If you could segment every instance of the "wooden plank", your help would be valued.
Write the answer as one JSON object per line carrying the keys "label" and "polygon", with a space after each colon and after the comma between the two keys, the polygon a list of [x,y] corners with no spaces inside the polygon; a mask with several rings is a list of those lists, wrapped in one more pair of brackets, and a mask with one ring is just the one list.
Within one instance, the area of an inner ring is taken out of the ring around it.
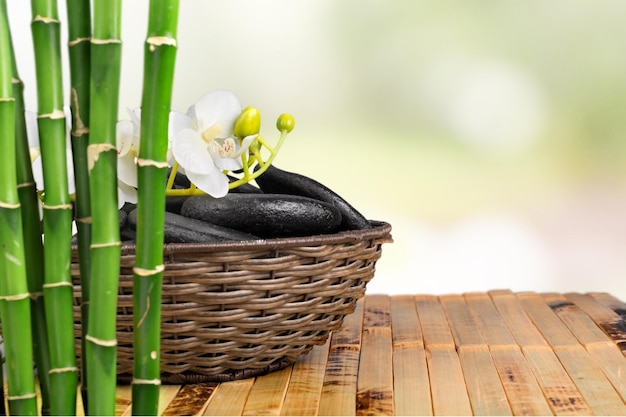
{"label": "wooden plank", "polygon": [[472,410],[459,358],[455,349],[437,345],[431,349],[427,347],[427,360],[430,378],[434,415],[472,415]]}
{"label": "wooden plank", "polygon": [[484,339],[489,346],[512,345],[517,346],[515,339],[502,319],[488,294],[482,293],[469,293],[464,296],[469,309]]}
{"label": "wooden plank", "polygon": [[181,389],[181,385],[162,385],[160,389],[159,398],[159,402],[157,411],[157,415],[162,415],[164,411],[169,404],[176,396]]}
{"label": "wooden plank", "polygon": [[619,315],[624,316],[624,313],[626,313],[626,302],[608,293],[602,292],[592,292],[587,295],[596,300],[601,304],[609,308],[615,312]]}
{"label": "wooden plank", "polygon": [[433,347],[437,346],[440,347],[454,348],[455,344],[445,313],[437,297],[428,295],[419,295],[415,297],[419,320],[421,324],[424,343],[428,346]]}
{"label": "wooden plank", "polygon": [[531,368],[552,410],[555,415],[589,415],[593,414],[592,410],[587,403],[551,348],[547,347],[534,347],[531,346],[523,348],[523,353]]}
{"label": "wooden plank", "polygon": [[292,371],[292,366],[287,368],[264,375],[256,378],[255,382],[249,393],[242,415],[247,416],[274,416],[279,415],[283,404]]}
{"label": "wooden plank", "polygon": [[534,324],[530,319],[519,302],[516,296],[510,291],[501,291],[490,291],[489,294],[497,311],[519,346],[547,346],[548,344]]}
{"label": "wooden plank", "polygon": [[360,345],[361,341],[361,336],[363,325],[364,299],[362,299],[357,302],[354,312],[346,316],[345,317],[341,328],[333,332],[331,345],[339,346],[340,345]]}
{"label": "wooden plank", "polygon": [[391,302],[392,337],[394,346],[400,346],[406,343],[412,346],[423,346],[423,339],[420,322],[418,316],[414,296],[402,295],[392,297]]}
{"label": "wooden plank", "polygon": [[514,415],[551,415],[552,411],[538,384],[536,379],[519,347],[515,346],[502,345],[490,347],[490,352],[504,389],[507,396],[508,403]]}
{"label": "wooden plank", "polygon": [[356,415],[394,415],[393,384],[393,377],[391,323],[390,300],[388,296],[375,295],[367,297],[364,306],[365,311],[359,368],[357,383],[356,406]]}
{"label": "wooden plank", "polygon": [[132,408],[131,404],[132,400],[132,385],[124,385],[116,387],[116,410],[115,412],[116,416],[123,416],[132,414]]}
{"label": "wooden plank", "polygon": [[529,317],[551,346],[575,346],[579,344],[578,340],[576,339],[562,321],[556,315],[539,294],[527,292],[518,294],[518,299]]}
{"label": "wooden plank", "polygon": [[430,392],[430,385],[426,357],[419,320],[413,296],[394,296],[391,305],[393,356],[394,397],[395,415],[432,415],[432,404]]}
{"label": "wooden plank", "polygon": [[603,372],[609,380],[615,389],[620,395],[623,401],[626,401],[626,358],[616,346],[612,342],[604,343],[589,344],[585,347],[592,359]]}
{"label": "wooden plank", "polygon": [[432,415],[433,411],[432,407],[431,390],[425,349],[421,346],[410,347],[404,345],[398,348],[394,348],[393,357],[394,391],[394,407],[396,415]]}
{"label": "wooden plank", "polygon": [[183,386],[173,400],[167,406],[164,410],[162,415],[167,416],[192,415],[201,415],[205,410],[207,402],[218,385],[215,383],[202,383],[198,384],[188,384]]}
{"label": "wooden plank", "polygon": [[459,295],[446,295],[440,297],[440,301],[445,311],[450,328],[457,346],[487,346],[463,296]]}
{"label": "wooden plank", "polygon": [[319,415],[354,415],[356,411],[356,397],[363,318],[363,301],[359,300],[355,312],[345,317],[342,328],[332,334],[329,351],[327,366],[320,399],[319,410]]}
{"label": "wooden plank", "polygon": [[594,415],[626,415],[626,406],[619,395],[607,379],[604,374],[595,364],[591,359],[585,349],[581,346],[560,346],[553,349],[566,370],[593,411]]}
{"label": "wooden plank", "polygon": [[592,319],[610,338],[620,349],[626,355],[626,328],[623,318],[611,308],[600,302],[597,298],[590,295],[586,295],[575,293],[568,293],[564,296],[588,314]]}
{"label": "wooden plank", "polygon": [[290,381],[285,398],[284,404],[281,410],[281,415],[317,415],[328,356],[330,342],[328,341],[322,346],[315,346],[308,355],[299,357],[294,365]]}
{"label": "wooden plank", "polygon": [[458,353],[474,415],[512,415],[512,411],[508,403],[506,395],[501,381],[497,372],[487,345],[464,345],[458,347]]}
{"label": "wooden plank", "polygon": [[585,312],[561,294],[555,294],[551,293],[541,295],[547,304],[567,327],[571,333],[575,336],[582,345],[611,342],[611,340]]}
{"label": "wooden plank", "polygon": [[255,381],[255,378],[250,378],[239,380],[220,383],[214,393],[210,398],[204,411],[203,415],[208,416],[241,416],[250,391]]}

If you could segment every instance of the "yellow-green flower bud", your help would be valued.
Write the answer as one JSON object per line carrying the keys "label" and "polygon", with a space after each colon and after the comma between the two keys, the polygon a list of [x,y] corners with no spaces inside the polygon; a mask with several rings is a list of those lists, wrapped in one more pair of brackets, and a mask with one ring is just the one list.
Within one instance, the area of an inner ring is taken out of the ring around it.
{"label": "yellow-green flower bud", "polygon": [[260,118],[260,113],[258,109],[251,106],[249,106],[242,110],[242,111],[235,121],[234,130],[234,136],[241,138],[249,136],[258,134],[260,130],[261,119]]}
{"label": "yellow-green flower bud", "polygon": [[261,143],[259,142],[260,141],[256,139],[250,144],[249,148],[249,152],[252,154],[261,152]]}
{"label": "yellow-green flower bud", "polygon": [[278,118],[276,123],[277,129],[281,132],[286,132],[288,133],[292,131],[295,126],[295,120],[293,116],[289,114],[281,114]]}

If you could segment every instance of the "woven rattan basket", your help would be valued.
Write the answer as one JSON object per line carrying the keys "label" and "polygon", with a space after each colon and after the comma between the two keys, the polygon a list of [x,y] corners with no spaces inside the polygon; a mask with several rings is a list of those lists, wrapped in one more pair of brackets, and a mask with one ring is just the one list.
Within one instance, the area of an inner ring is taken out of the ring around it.
{"label": "woven rattan basket", "polygon": [[[366,285],[373,277],[377,260],[381,257],[381,244],[391,242],[391,226],[383,222],[372,222],[373,228],[318,236],[204,244],[166,244],[164,251],[165,265],[162,299],[161,358],[162,381],[168,383],[233,380],[262,374],[289,366],[301,355],[308,353],[315,345],[324,343],[331,331],[339,328],[345,316],[354,311],[357,300],[364,295]],[[118,374],[121,380],[129,379],[133,369],[133,347],[132,287],[135,246],[122,246],[117,325],[118,353]],[[80,281],[77,255],[75,250],[71,271],[74,282],[75,314],[77,349],[80,357]]]}

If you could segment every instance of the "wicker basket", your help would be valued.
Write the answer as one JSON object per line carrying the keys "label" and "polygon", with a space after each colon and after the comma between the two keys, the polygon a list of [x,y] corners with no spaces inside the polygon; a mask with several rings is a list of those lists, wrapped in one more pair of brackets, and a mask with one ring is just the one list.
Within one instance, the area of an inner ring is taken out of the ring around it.
{"label": "wicker basket", "polygon": [[[237,242],[194,244],[166,244],[164,252],[165,265],[162,300],[161,357],[162,382],[173,383],[233,380],[262,374],[289,366],[301,355],[308,353],[315,345],[325,343],[330,331],[341,327],[344,316],[354,311],[356,301],[364,295],[366,285],[374,276],[375,264],[381,255],[381,244],[391,242],[390,224],[372,221],[373,229],[342,232],[330,235]],[[118,374],[121,380],[128,380],[133,370],[133,347],[132,287],[135,246],[122,246],[117,323],[118,353]],[[80,356],[80,283],[77,256],[75,250],[71,273],[74,281],[75,317],[78,355]]]}

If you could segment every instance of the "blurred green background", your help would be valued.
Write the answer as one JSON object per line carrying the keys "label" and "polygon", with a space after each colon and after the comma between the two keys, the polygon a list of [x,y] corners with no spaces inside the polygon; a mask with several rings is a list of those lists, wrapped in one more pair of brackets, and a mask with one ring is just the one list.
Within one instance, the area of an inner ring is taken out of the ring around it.
{"label": "blurred green background", "polygon": [[[262,133],[268,141],[278,137],[273,121],[285,111],[296,116],[296,126],[276,161],[277,166],[311,176],[337,191],[368,217],[392,222],[395,244],[385,246],[377,275],[367,291],[394,293],[454,293],[499,288],[540,291],[608,291],[626,300],[626,123],[623,115],[626,108],[626,26],[624,20],[626,2],[614,0],[591,2],[579,0],[445,0],[431,1],[409,0],[181,0],[179,43],[173,109],[184,112],[200,95],[214,89],[231,89],[244,104],[259,107],[263,117]],[[126,117],[124,108],[140,105],[143,45],[148,0],[123,1],[123,66],[120,117]],[[22,31],[18,53],[32,111],[36,109],[27,2],[9,2],[13,31]]]}

